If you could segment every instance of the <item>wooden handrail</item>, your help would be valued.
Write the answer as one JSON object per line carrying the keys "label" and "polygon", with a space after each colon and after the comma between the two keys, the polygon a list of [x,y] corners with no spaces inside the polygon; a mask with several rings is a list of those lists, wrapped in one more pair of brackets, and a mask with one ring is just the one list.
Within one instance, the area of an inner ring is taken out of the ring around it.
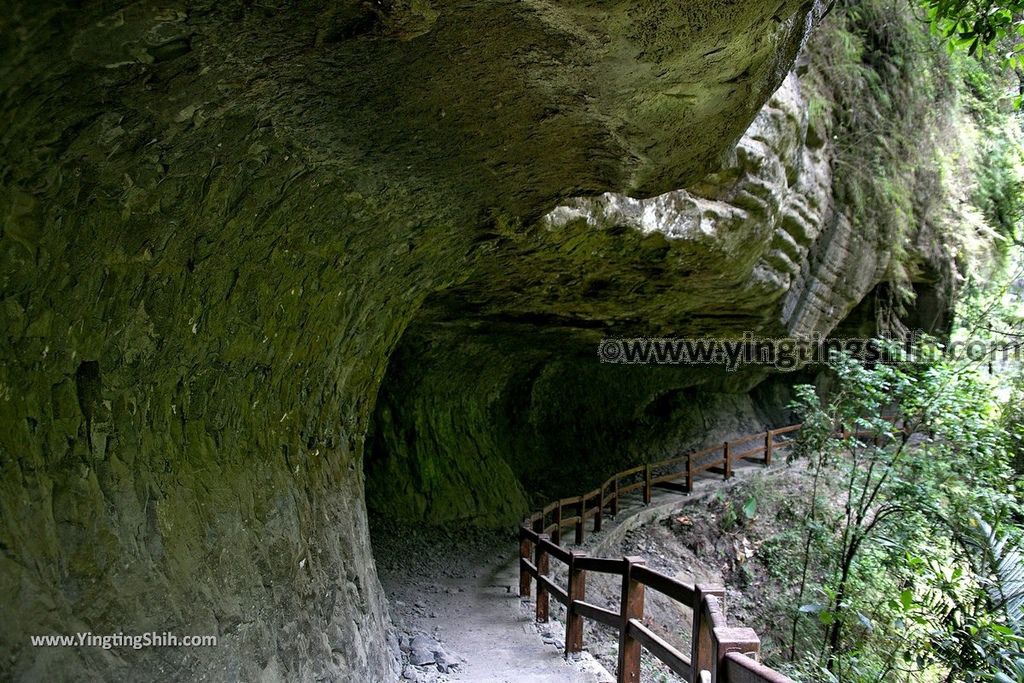
{"label": "wooden handrail", "polygon": [[697,599],[696,606],[693,610],[692,631],[692,649],[691,664],[694,674],[692,678],[695,682],[697,672],[706,672],[710,677],[714,640],[714,612],[718,611],[718,601],[713,602],[710,598],[724,598],[724,588],[712,587],[697,585],[695,589]]}
{"label": "wooden handrail", "polygon": [[593,620],[613,628],[618,628],[620,620],[619,613],[581,601],[574,601],[574,606],[580,616]]}
{"label": "wooden handrail", "polygon": [[761,445],[751,449],[737,453],[733,453],[734,460],[750,459],[751,456],[757,455],[761,454],[765,452],[765,446]]}
{"label": "wooden handrail", "polygon": [[730,652],[725,655],[724,670],[725,677],[731,683],[789,683],[791,679],[762,664],[753,658],[737,652]]}
{"label": "wooden handrail", "polygon": [[636,580],[678,602],[692,607],[695,603],[695,594],[693,586],[685,584],[665,575],[645,567],[636,567],[633,573]]}
{"label": "wooden handrail", "polygon": [[618,495],[624,495],[631,492],[635,490],[639,490],[645,487],[645,482],[641,481],[628,486],[620,487],[619,490]]}
{"label": "wooden handrail", "polygon": [[746,436],[739,439],[733,440],[731,443],[734,445],[741,445],[747,443],[756,439],[762,439],[766,436],[767,432],[763,432],[755,434]]}
{"label": "wooden handrail", "polygon": [[[600,523],[606,507],[614,517],[618,512],[620,497],[641,488],[644,504],[650,503],[652,486],[666,487],[691,492],[695,475],[714,470],[730,478],[735,462],[763,454],[762,463],[770,466],[773,453],[790,445],[792,438],[779,442],[774,437],[797,431],[802,425],[798,424],[752,435],[660,462],[632,467],[607,479],[600,488],[578,496],[558,499],[526,519],[520,530],[520,597],[529,597],[532,582],[536,582],[536,621],[548,622],[550,596],[566,607],[565,654],[582,651],[585,619],[619,630],[618,682],[639,682],[640,652],[643,647],[688,682],[709,680],[713,683],[792,683],[789,678],[757,662],[761,643],[753,629],[728,626],[722,605],[724,588],[686,584],[646,566],[643,558],[627,557],[619,559],[592,557],[560,546],[561,527],[575,525],[577,545],[583,542],[586,518],[594,517],[594,531],[600,531]],[[689,657],[644,625],[644,593],[648,587],[693,610],[692,649]],[[622,576],[622,593],[618,612],[586,602],[586,572]],[[568,585],[563,589],[548,575],[551,557],[568,567]],[[764,444],[736,453],[732,447],[748,443],[762,438]],[[654,475],[652,471],[686,463],[683,470]],[[642,472],[642,480],[622,486],[620,481]],[[564,507],[575,508],[575,516],[562,516]],[[703,462],[699,459],[719,453],[722,457]],[[545,526],[547,516],[552,515],[552,524]],[[683,478],[686,485],[672,483]]]}
{"label": "wooden handrail", "polygon": [[553,556],[567,565],[572,554],[567,550],[549,540],[542,537],[538,544],[540,546],[544,548],[545,552]]}
{"label": "wooden handrail", "polygon": [[556,584],[554,582],[551,578],[542,575],[538,577],[538,582],[543,582],[548,593],[564,606],[569,606],[568,592]]}
{"label": "wooden handrail", "polygon": [[642,642],[635,638],[629,627],[630,620],[643,620],[645,595],[644,586],[633,573],[636,566],[642,566],[645,562],[644,558],[628,556],[624,558],[625,567],[623,575],[620,608],[619,641],[617,674],[619,683],[639,683]]}
{"label": "wooden handrail", "polygon": [[619,479],[644,471],[645,465],[640,465],[620,472],[614,476]]}
{"label": "wooden handrail", "polygon": [[677,457],[662,461],[657,462],[652,464],[652,467],[656,468],[668,467],[685,462],[687,458],[691,457],[692,454],[686,454],[686,455]]}
{"label": "wooden handrail", "polygon": [[781,428],[772,430],[770,430],[773,435],[781,435],[789,433],[798,430],[803,426],[801,423],[796,424]]}
{"label": "wooden handrail", "polygon": [[616,559],[589,557],[585,556],[577,559],[577,563],[580,568],[589,571],[616,575],[621,576],[624,570],[624,562],[620,559]]}

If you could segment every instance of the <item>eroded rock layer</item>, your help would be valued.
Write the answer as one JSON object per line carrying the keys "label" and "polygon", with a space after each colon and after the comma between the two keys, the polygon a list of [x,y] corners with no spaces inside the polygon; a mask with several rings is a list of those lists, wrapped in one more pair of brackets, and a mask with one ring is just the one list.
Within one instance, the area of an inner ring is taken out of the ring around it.
{"label": "eroded rock layer", "polygon": [[[846,13],[844,4],[815,35],[802,62],[761,110],[720,169],[683,189],[647,198],[612,192],[565,201],[535,223],[500,223],[500,240],[484,252],[463,282],[429,297],[392,358],[382,389],[368,470],[370,507],[410,519],[510,525],[528,506],[595,487],[615,470],[763,429],[786,419],[787,385],[812,379],[819,368],[780,378],[773,367],[618,365],[599,362],[602,340],[627,337],[722,339],[876,335],[914,329],[943,334],[954,290],[977,249],[992,243],[999,215],[982,210],[983,196],[975,180],[993,161],[976,137],[996,120],[996,105],[978,94],[979,65],[952,65],[913,16],[873,3]],[[1019,147],[1020,133],[1010,126],[988,131]]]}

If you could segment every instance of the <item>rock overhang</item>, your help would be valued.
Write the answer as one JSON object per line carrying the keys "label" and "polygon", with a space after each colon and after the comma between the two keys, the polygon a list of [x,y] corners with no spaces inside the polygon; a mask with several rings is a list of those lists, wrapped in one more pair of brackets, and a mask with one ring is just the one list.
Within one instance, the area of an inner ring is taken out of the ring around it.
{"label": "rock overhang", "polygon": [[[462,280],[499,216],[531,223],[566,197],[610,191],[650,196],[702,177],[744,129],[789,69],[815,8],[796,2],[310,2],[142,2],[68,5],[12,2],[3,41],[0,205],[9,218],[0,241],[4,325],[0,452],[12,456],[0,482],[5,503],[0,542],[25,562],[6,568],[2,603],[23,607],[4,623],[1,656],[13,671],[103,677],[230,670],[245,678],[379,678],[387,668],[386,613],[366,535],[361,460],[367,421],[390,354],[426,295]],[[168,651],[104,658],[67,650],[44,660],[21,637],[84,623],[96,632],[150,628],[158,617],[207,632],[227,623],[220,648],[194,656]],[[308,610],[310,595],[326,596],[318,610]]]}

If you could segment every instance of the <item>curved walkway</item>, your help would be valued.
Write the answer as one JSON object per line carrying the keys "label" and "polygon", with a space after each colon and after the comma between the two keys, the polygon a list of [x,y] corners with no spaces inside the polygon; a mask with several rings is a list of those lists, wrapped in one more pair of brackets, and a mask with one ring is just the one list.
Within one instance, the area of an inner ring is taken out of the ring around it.
{"label": "curved walkway", "polygon": [[562,654],[561,641],[564,633],[554,622],[541,631],[535,623],[533,611],[524,605],[512,588],[518,583],[518,561],[513,554],[509,561],[492,568],[486,579],[460,595],[466,598],[444,606],[456,611],[459,627],[447,635],[447,641],[466,661],[452,680],[494,683],[528,681],[540,683],[602,683],[613,680],[589,655],[570,662]]}
{"label": "curved walkway", "polygon": [[[406,668],[406,672],[422,683],[454,681],[497,683],[528,681],[542,683],[604,683],[615,680],[588,654],[571,661],[565,658],[562,649],[563,630],[554,622],[539,629],[529,604],[517,597],[518,559],[515,545],[510,537],[493,540],[460,557],[458,544],[431,538],[431,561],[424,566],[422,549],[414,546],[406,557],[393,559],[394,566],[381,568],[380,575],[391,604],[391,609],[398,631],[407,637],[425,634],[436,640],[458,663],[448,674],[441,674],[432,666]],[[407,539],[400,539],[400,549]]]}
{"label": "curved walkway", "polygon": [[[446,544],[447,552],[436,552],[442,559],[437,566],[390,577],[382,570],[382,575],[400,631],[429,633],[462,660],[450,674],[436,674],[416,670],[420,681],[469,681],[487,683],[534,681],[541,683],[602,683],[615,680],[587,651],[567,660],[563,654],[564,625],[555,620],[543,625],[536,625],[531,601],[517,596],[519,576],[517,546],[511,540],[500,542],[497,548],[460,555],[460,543]],[[636,491],[622,497],[618,516],[604,518],[602,531],[594,534],[588,529],[588,546],[614,536],[665,513],[685,498],[678,492],[654,489],[650,504],[644,505],[642,492]],[[699,494],[714,490],[722,481],[717,477],[695,479],[693,494]],[[741,477],[764,468],[752,462],[737,463],[735,475]],[[562,540],[568,547],[571,533]]]}

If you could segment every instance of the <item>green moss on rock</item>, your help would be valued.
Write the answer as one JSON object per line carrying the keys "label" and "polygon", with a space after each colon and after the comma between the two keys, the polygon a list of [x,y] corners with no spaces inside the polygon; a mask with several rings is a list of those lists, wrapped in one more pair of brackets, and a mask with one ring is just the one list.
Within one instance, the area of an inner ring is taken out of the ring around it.
{"label": "green moss on rock", "polygon": [[[363,440],[387,359],[426,296],[462,281],[476,258],[494,244],[493,215],[535,218],[569,194],[607,190],[660,191],[704,175],[777,85],[808,28],[803,2],[698,3],[687,6],[720,30],[679,47],[666,37],[627,34],[631,3],[397,2],[374,6],[353,0],[295,3],[189,1],[172,5],[145,1],[83,4],[15,2],[5,7],[0,142],[0,330],[0,673],[23,679],[84,678],[377,679],[390,672],[386,608],[373,568],[363,500]],[[220,647],[202,650],[99,651],[30,648],[28,634],[94,631],[217,633]],[[728,50],[729,71],[745,75],[728,84],[705,84],[717,48]],[[650,4],[651,20],[676,13]],[[506,511],[522,504],[509,492]]]}

